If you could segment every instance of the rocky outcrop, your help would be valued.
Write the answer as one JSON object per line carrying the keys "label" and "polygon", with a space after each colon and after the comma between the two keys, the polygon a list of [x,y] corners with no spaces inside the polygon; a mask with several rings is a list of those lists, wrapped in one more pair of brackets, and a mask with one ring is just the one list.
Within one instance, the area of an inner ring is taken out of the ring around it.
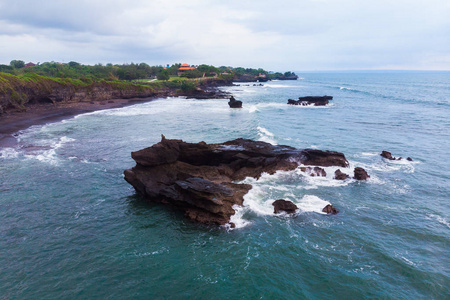
{"label": "rocky outcrop", "polygon": [[339,180],[344,180],[350,178],[350,176],[344,173],[339,169],[335,171],[335,174],[334,179]]}
{"label": "rocky outcrop", "polygon": [[330,204],[326,205],[322,210],[322,212],[324,212],[328,214],[337,214],[339,211],[334,207]]}
{"label": "rocky outcrop", "polygon": [[228,105],[231,107],[229,108],[242,108],[242,101],[237,101],[232,95],[229,102],[228,101]]}
{"label": "rocky outcrop", "polygon": [[274,213],[277,214],[283,211],[289,214],[295,213],[295,212],[298,208],[293,202],[282,199],[279,199],[275,201],[271,204],[274,206]]}
{"label": "rocky outcrop", "polygon": [[[387,151],[384,151],[384,149],[380,155],[381,156],[384,158],[385,158],[389,160],[402,160],[402,157],[398,157],[398,158],[392,156],[391,152]],[[412,158],[408,157],[407,158],[406,160],[411,161],[412,161]]]}
{"label": "rocky outcrop", "polygon": [[395,156],[394,158],[391,153],[387,151],[384,151],[384,149],[380,155],[385,158],[391,160],[395,160]]}
{"label": "rocky outcrop", "polygon": [[332,166],[348,167],[349,164],[345,157],[343,153],[332,151],[325,151],[314,149],[304,149],[302,152],[302,163],[306,165],[325,166],[325,167]]}
{"label": "rocky outcrop", "polygon": [[306,96],[304,97],[299,97],[299,100],[288,99],[288,103],[286,104],[295,105],[300,105],[305,106],[309,105],[320,106],[324,106],[328,104],[330,99],[331,100],[334,98],[331,96]]}
{"label": "rocky outcrop", "polygon": [[366,171],[362,168],[360,167],[356,167],[354,170],[354,179],[359,180],[366,180],[370,177]]}
{"label": "rocky outcrop", "polygon": [[[238,139],[219,144],[193,143],[187,143],[180,140],[169,140],[163,136],[161,142],[147,148],[132,153],[132,157],[136,162],[136,166],[124,172],[125,180],[133,186],[137,192],[150,201],[164,203],[181,210],[191,219],[205,224],[227,224],[234,213],[233,205],[242,205],[244,195],[250,190],[251,185],[234,183],[248,177],[259,178],[263,172],[272,174],[279,170],[294,170],[300,164],[310,162],[312,158],[321,157],[313,161],[331,166],[333,162],[341,164],[348,164],[343,154],[338,152],[314,150],[314,155],[308,150],[298,150],[292,147],[280,145],[275,146],[264,142],[242,139]],[[330,161],[325,159],[331,157]]]}

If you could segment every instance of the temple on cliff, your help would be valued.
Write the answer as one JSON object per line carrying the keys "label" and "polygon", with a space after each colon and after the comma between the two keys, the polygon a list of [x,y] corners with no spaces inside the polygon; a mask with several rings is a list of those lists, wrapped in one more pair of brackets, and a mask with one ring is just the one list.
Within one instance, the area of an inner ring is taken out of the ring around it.
{"label": "temple on cliff", "polygon": [[190,70],[194,70],[195,68],[190,66],[189,64],[182,64],[178,70],[178,76],[180,76],[184,73]]}

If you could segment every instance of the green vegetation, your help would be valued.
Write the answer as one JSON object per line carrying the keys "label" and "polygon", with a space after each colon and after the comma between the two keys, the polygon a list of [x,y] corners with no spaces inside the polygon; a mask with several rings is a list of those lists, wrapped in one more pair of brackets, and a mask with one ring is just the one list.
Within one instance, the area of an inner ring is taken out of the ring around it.
{"label": "green vegetation", "polygon": [[35,64],[31,63],[26,64],[21,60],[12,60],[9,65],[0,65],[0,113],[9,108],[24,109],[29,102],[83,101],[85,99],[98,99],[103,100],[109,97],[147,97],[151,95],[184,94],[193,94],[199,86],[207,86],[212,81],[217,81],[221,84],[229,83],[233,80],[240,81],[265,81],[275,79],[297,79],[296,75],[292,72],[278,73],[269,72],[262,69],[245,68],[219,67],[204,64],[197,66],[179,75],[178,70],[182,64],[175,64],[166,67],[158,66],[150,66],[146,63],[113,65],[109,64],[84,65],[74,61],[65,64],[56,62],[48,62]]}
{"label": "green vegetation", "polygon": [[[178,77],[178,70],[181,65],[180,63],[174,64],[165,68],[161,65],[157,66],[150,66],[146,63],[116,64],[107,64],[85,65],[72,61],[66,64],[55,62],[46,62],[32,66],[25,65],[25,62],[21,60],[12,60],[9,65],[0,65],[0,72],[3,72],[19,76],[31,73],[53,78],[65,78],[78,79],[85,82],[95,80],[115,81],[119,80],[130,81],[134,81],[142,79],[148,79],[168,80],[173,77]],[[273,79],[291,79],[296,76],[294,72],[277,73],[269,72],[261,68],[256,69],[239,67],[236,68],[223,66],[219,67],[204,64],[200,64],[194,69],[181,74],[181,77],[191,79],[205,77],[219,77],[223,79],[238,79],[242,77],[254,79],[263,78],[270,80]]]}

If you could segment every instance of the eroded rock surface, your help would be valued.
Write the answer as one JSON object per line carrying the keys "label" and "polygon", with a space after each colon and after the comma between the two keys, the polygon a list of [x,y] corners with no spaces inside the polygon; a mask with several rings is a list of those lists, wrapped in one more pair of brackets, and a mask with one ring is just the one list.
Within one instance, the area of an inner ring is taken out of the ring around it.
{"label": "eroded rock surface", "polygon": [[251,185],[235,183],[248,177],[259,178],[263,172],[272,174],[279,170],[293,170],[301,164],[315,164],[316,166],[349,165],[342,153],[330,151],[310,150],[299,150],[292,147],[280,145],[275,146],[264,142],[240,139],[218,144],[194,143],[187,143],[181,140],[166,139],[163,135],[161,142],[147,148],[132,153],[132,158],[137,162],[136,166],[124,172],[125,180],[131,184],[139,194],[149,201],[164,203],[181,210],[190,218],[201,223],[212,224],[227,224],[234,213],[233,205],[242,205],[244,195],[251,189]]}

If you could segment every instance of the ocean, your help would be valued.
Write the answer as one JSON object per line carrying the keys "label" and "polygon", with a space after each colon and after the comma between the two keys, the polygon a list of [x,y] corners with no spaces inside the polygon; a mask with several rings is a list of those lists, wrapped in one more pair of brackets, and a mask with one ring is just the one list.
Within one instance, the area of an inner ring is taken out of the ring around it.
{"label": "ocean", "polygon": [[[450,72],[374,72],[296,72],[300,78],[296,81],[271,81],[259,86],[245,83],[223,88],[243,103],[243,109],[230,109],[225,99],[198,100],[181,97],[161,99],[125,107],[87,113],[59,122],[31,127],[16,134],[17,146],[0,149],[0,299],[362,299],[450,299],[450,154]],[[351,166],[340,170],[350,174],[355,166],[364,167],[371,177],[368,181],[337,181],[332,178],[336,168],[327,167],[327,177],[310,177],[299,170],[263,175],[259,180],[248,178],[244,181],[254,186],[245,197],[244,206],[237,209],[232,221],[237,225],[235,229],[193,223],[180,213],[162,205],[145,202],[123,178],[123,171],[135,165],[129,153],[159,143],[162,133],[168,138],[194,142],[216,143],[239,138],[247,138],[281,145],[344,152]],[[308,95],[332,95],[334,99],[325,107],[287,105],[287,100]],[[274,215],[271,202],[281,198],[293,201],[300,208],[295,215]],[[329,202],[340,211],[338,215],[326,215],[320,211]],[[389,161],[379,156],[384,149],[403,160]]]}

